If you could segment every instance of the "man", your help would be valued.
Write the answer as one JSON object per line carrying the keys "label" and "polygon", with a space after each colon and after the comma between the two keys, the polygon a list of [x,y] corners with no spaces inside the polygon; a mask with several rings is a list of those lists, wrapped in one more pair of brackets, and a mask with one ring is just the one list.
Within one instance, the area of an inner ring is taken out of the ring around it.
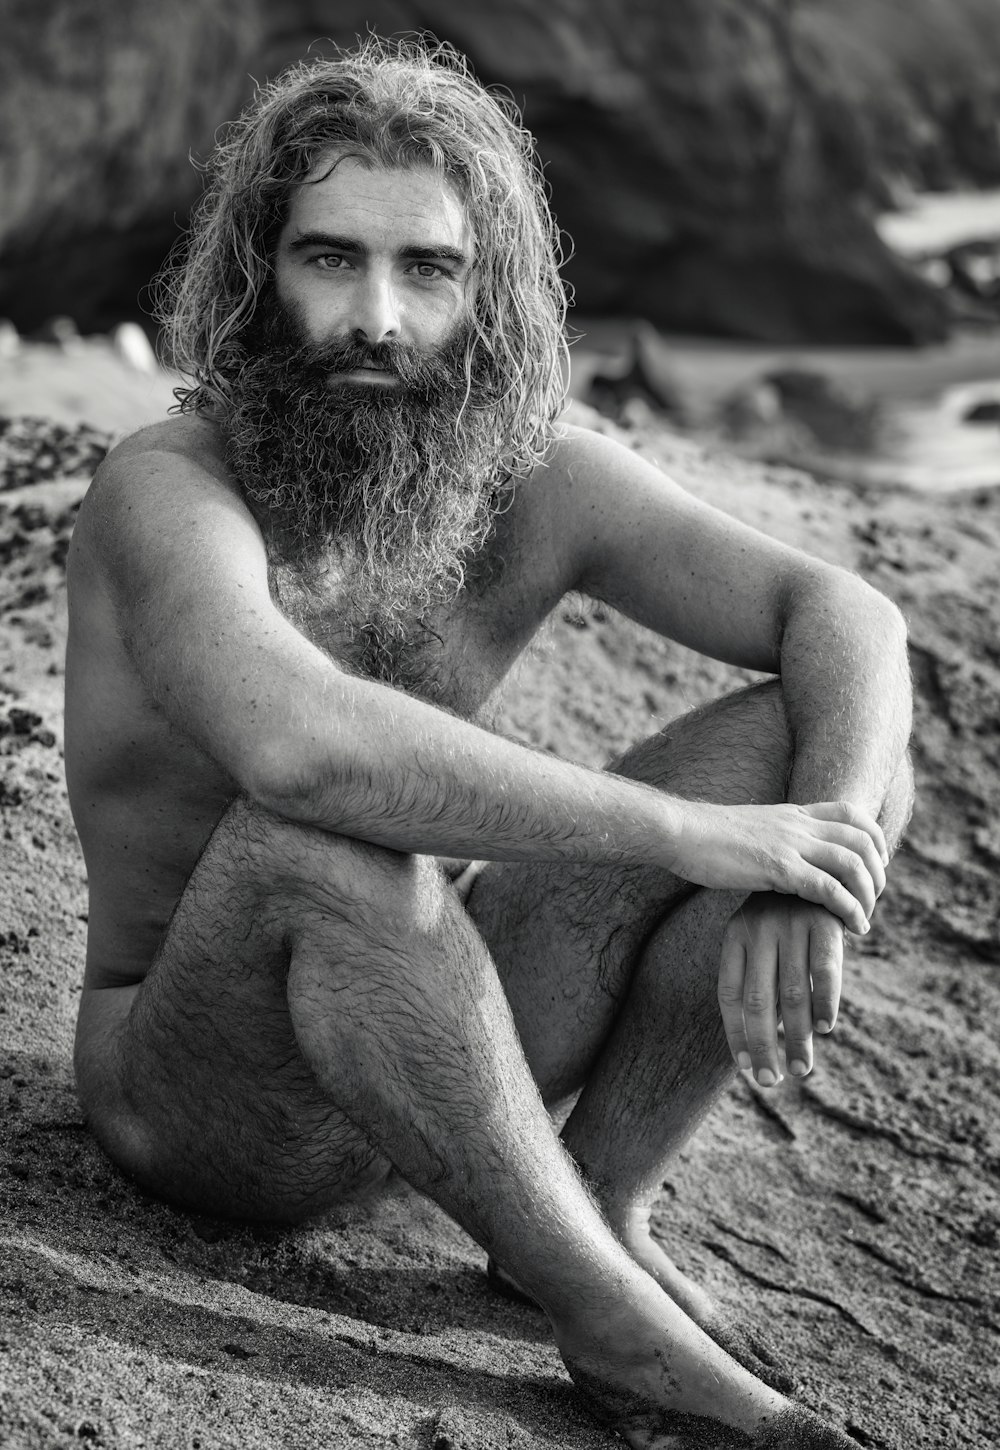
{"label": "man", "polygon": [[[781,546],[700,504],[618,444],[559,423],[563,308],[550,223],[526,135],[451,55],[370,44],[354,55],[293,69],[265,91],[224,142],[169,303],[175,357],[194,378],[178,417],[126,440],[103,466],[79,516],[71,559],[66,768],[92,889],[87,969],[78,1033],[77,1078],[92,1127],[113,1158],[151,1192],[211,1213],[294,1222],[344,1199],[377,1193],[394,1169],[444,1207],[548,1314],[567,1368],[592,1405],[634,1445],[835,1446],[849,1443],[761,1381],[754,1352],[649,1236],[649,1212],[666,1163],[741,1065],[766,1087],[780,1080],[779,1015],[790,1073],[812,1069],[812,1037],[836,1021],[844,929],[865,932],[907,811],[908,681],[902,623],[892,606],[860,581]],[[781,677],[678,719],[601,774],[503,740],[490,729],[506,677],[559,599],[578,589],[707,654]]]}

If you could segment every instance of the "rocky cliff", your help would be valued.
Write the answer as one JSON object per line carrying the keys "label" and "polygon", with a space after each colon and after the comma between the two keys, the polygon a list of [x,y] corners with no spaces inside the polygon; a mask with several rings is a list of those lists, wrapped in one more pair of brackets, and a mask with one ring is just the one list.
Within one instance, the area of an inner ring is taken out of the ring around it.
{"label": "rocky cliff", "polygon": [[71,313],[85,329],[134,313],[137,295],[178,232],[199,184],[188,153],[205,156],[215,131],[264,79],[287,62],[372,29],[384,34],[426,29],[466,50],[484,80],[509,86],[539,140],[559,221],[576,248],[565,270],[582,313],[613,311],[646,316],[660,326],[776,340],[922,341],[942,335],[947,323],[945,302],[881,246],[871,225],[872,211],[898,183],[1000,178],[1000,0],[914,0],[903,33],[891,0],[673,0],[667,7],[655,0],[462,0],[180,0],[166,8],[131,0],[2,0],[4,44],[0,54],[0,310],[28,329],[56,312]]}

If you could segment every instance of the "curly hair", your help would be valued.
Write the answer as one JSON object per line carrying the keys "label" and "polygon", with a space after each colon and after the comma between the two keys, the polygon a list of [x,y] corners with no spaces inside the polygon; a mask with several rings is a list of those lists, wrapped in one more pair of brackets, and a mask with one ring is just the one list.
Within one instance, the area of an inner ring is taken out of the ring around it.
{"label": "curly hair", "polygon": [[255,99],[223,135],[206,167],[209,179],[181,248],[172,255],[156,283],[157,316],[164,328],[164,352],[169,363],[194,383],[176,390],[180,412],[226,410],[247,351],[247,331],[273,279],[273,254],[293,193],[327,151],[384,168],[430,166],[441,170],[462,195],[474,240],[475,293],[465,358],[467,387],[475,371],[490,380],[497,402],[496,437],[502,445],[498,464],[508,476],[522,476],[545,457],[565,398],[565,294],[559,274],[560,242],[531,138],[511,101],[481,86],[464,58],[448,45],[371,38],[333,59],[301,61],[258,90]]}

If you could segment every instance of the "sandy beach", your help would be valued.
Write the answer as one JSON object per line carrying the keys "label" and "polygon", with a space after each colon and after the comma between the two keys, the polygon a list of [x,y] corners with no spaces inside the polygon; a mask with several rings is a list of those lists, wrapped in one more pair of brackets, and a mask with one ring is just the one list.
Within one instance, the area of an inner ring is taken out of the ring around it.
{"label": "sandy beach", "polygon": [[[57,448],[47,478],[0,491],[0,817],[4,861],[0,893],[0,1446],[21,1450],[88,1445],[108,1450],[253,1450],[398,1446],[416,1450],[611,1450],[618,1441],[591,1421],[578,1402],[539,1312],[500,1297],[486,1284],[484,1254],[431,1203],[406,1190],[375,1210],[350,1209],[290,1232],[183,1215],[141,1194],[110,1165],[89,1136],[74,1093],[70,1053],[85,941],[88,894],[62,778],[61,692],[66,619],[63,561],[87,473],[62,466]],[[1000,1441],[1000,827],[1000,579],[1000,489],[966,488],[947,493],[880,490],[741,461],[653,422],[622,434],[696,494],[779,536],[858,571],[895,599],[909,618],[917,702],[914,748],[919,804],[870,936],[850,954],[842,1019],[809,1078],[767,1093],[740,1079],[664,1182],[655,1228],[679,1263],[767,1338],[806,1402],[868,1447],[884,1450],[992,1450]],[[503,727],[523,739],[593,765],[674,715],[748,677],[655,638],[605,609],[566,607],[514,683]],[[171,380],[130,371],[99,340],[68,351],[34,344],[0,363],[0,413],[120,435],[168,406]],[[580,420],[613,427],[577,404]]]}

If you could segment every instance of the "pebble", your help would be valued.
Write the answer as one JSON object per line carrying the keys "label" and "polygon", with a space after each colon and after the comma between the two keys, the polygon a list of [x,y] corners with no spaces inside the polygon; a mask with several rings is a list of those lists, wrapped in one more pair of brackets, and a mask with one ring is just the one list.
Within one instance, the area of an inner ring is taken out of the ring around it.
{"label": "pebble", "polygon": [[116,326],[111,334],[111,342],[113,350],[122,361],[137,371],[152,375],[157,374],[159,367],[155,353],[144,331],[137,323],[127,322]]}
{"label": "pebble", "polygon": [[21,348],[21,340],[16,328],[10,320],[5,318],[0,318],[0,360],[9,361],[16,357]]}

